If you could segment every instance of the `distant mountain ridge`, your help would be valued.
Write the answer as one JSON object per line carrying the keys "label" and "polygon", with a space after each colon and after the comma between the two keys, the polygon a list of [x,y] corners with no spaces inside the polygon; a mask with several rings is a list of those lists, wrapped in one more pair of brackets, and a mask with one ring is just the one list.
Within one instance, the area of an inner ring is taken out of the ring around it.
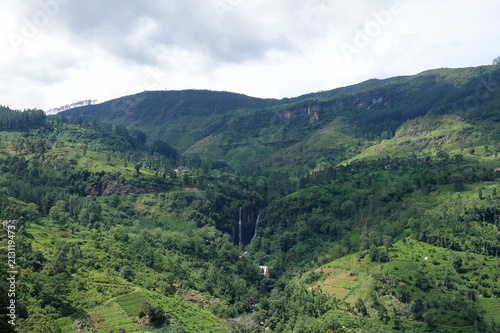
{"label": "distant mountain ridge", "polygon": [[431,70],[412,76],[402,76],[381,80],[373,79],[351,86],[284,99],[262,99],[234,93],[204,90],[148,91],[139,94],[120,98],[97,105],[91,105],[60,112],[61,116],[74,119],[80,117],[85,121],[109,122],[144,131],[150,139],[161,139],[185,154],[213,160],[223,160],[233,167],[238,168],[254,165],[265,167],[285,167],[292,162],[307,169],[316,168],[320,164],[333,165],[356,155],[373,140],[391,139],[399,127],[409,120],[428,115],[437,115],[466,110],[486,102],[489,96],[495,92],[500,83],[500,66],[482,66],[469,68]]}

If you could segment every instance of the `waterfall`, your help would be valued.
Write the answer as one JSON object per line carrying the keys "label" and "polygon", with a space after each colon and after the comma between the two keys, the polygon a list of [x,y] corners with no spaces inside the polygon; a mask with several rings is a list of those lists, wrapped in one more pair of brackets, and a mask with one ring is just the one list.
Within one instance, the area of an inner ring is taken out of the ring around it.
{"label": "waterfall", "polygon": [[257,217],[256,223],[255,225],[255,229],[253,237],[251,239],[249,244],[251,245],[254,241],[257,236],[257,228],[260,218],[260,213]]}
{"label": "waterfall", "polygon": [[239,211],[239,243],[243,244],[242,243],[242,223],[241,212],[242,210],[240,206]]}

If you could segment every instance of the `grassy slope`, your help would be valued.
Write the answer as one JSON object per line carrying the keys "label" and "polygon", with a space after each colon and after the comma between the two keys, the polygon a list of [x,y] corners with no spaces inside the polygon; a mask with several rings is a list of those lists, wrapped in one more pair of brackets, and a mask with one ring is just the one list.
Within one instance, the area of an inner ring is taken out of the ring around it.
{"label": "grassy slope", "polygon": [[[77,243],[82,250],[84,266],[72,274],[69,299],[77,300],[81,307],[80,314],[74,317],[65,317],[58,320],[64,332],[76,332],[75,321],[80,320],[88,326],[94,327],[99,332],[107,332],[111,329],[123,328],[127,331],[149,332],[154,331],[139,324],[137,316],[141,302],[147,299],[153,304],[159,306],[184,328],[188,332],[199,332],[201,327],[211,327],[207,332],[219,332],[221,324],[220,320],[209,312],[182,300],[182,298],[163,296],[156,292],[143,290],[138,286],[121,278],[116,270],[106,268],[109,255],[104,247],[109,247],[118,251],[121,246],[110,237],[99,237],[84,230],[77,230],[73,232],[61,231],[59,227],[46,224],[32,224],[27,229],[28,234],[32,241],[33,250],[42,252],[48,259],[54,249],[54,245],[63,240],[70,248]],[[154,276],[153,271],[141,269],[145,276]],[[25,279],[30,280],[30,273],[25,271]]]}
{"label": "grassy slope", "polygon": [[[479,124],[468,122],[474,118],[469,112],[485,113],[484,107],[499,105],[499,101],[489,96],[483,96],[473,103],[480,102],[479,110],[470,110],[466,96],[471,93],[468,85],[474,85],[474,80],[482,75],[486,78],[492,67],[480,67],[460,69],[442,69],[424,72],[415,76],[394,78],[371,85],[360,85],[323,100],[311,99],[242,114],[234,114],[225,126],[213,134],[197,142],[186,151],[186,155],[210,155],[226,161],[232,166],[237,167],[257,163],[264,168],[287,170],[291,171],[299,169],[308,170],[319,169],[340,163],[343,159],[356,158],[377,158],[385,155],[406,156],[415,152],[426,152],[448,147],[451,143],[458,143]],[[371,117],[378,122],[388,120],[404,123],[406,118],[444,110],[449,113],[452,108],[458,108],[459,112],[454,111],[449,117],[433,117],[433,133],[419,131],[411,136],[404,132],[415,130],[412,126],[419,126],[419,119],[404,125],[398,132],[396,140],[390,140],[380,144],[360,139],[360,126],[370,128],[371,124],[358,125],[357,116],[365,121]],[[445,124],[451,125],[442,132],[434,129]],[[385,120],[376,117],[377,113],[384,114]],[[469,114],[462,116],[462,109],[468,109]],[[443,95],[435,95],[438,87]],[[433,102],[423,103],[429,97]],[[464,124],[456,124],[458,118]],[[492,90],[486,93],[495,96]],[[472,140],[475,145],[479,140]],[[416,111],[419,105],[422,109]],[[464,116],[469,117],[464,121]]]}
{"label": "grassy slope", "polygon": [[[73,269],[70,280],[68,300],[79,305],[80,311],[73,317],[64,317],[56,320],[63,332],[78,332],[74,323],[78,320],[88,327],[93,327],[99,332],[108,332],[112,329],[123,328],[127,331],[152,332],[156,330],[140,324],[137,316],[138,310],[143,300],[147,300],[161,308],[172,316],[171,327],[181,326],[188,332],[199,332],[201,325],[212,328],[206,332],[218,332],[221,324],[219,319],[209,312],[175,297],[166,297],[152,291],[142,291],[143,295],[137,298],[139,287],[120,277],[119,272],[108,267],[109,259],[108,247],[120,251],[126,251],[112,238],[110,232],[106,235],[90,232],[86,229],[78,227],[71,230],[51,223],[48,219],[42,218],[38,224],[29,224],[26,229],[28,237],[31,241],[33,251],[40,251],[45,258],[50,258],[60,242],[66,243],[70,249],[77,244],[82,250],[81,268]],[[44,157],[44,163],[59,166],[64,163],[71,165],[75,172],[88,171],[93,174],[118,175],[126,183],[135,182],[139,179],[154,182],[157,177],[151,170],[142,168],[140,176],[136,175],[135,169],[129,164],[126,168],[123,161],[113,158],[108,159],[106,154],[88,150],[83,156],[83,145],[63,140],[65,146],[49,150]],[[185,233],[196,226],[177,213],[165,211],[156,195],[124,195],[120,197],[103,197],[97,198],[104,209],[103,215],[105,220],[111,217],[120,217],[126,220],[130,218],[122,213],[127,206],[139,215],[155,219],[156,223],[169,230]],[[161,198],[166,202],[175,202],[175,197],[184,195],[179,186],[168,193],[164,193]],[[1,132],[2,140],[11,140],[20,136],[18,132]],[[64,140],[82,133],[73,129],[58,137]],[[30,269],[22,273],[27,282],[32,279]],[[151,270],[146,271],[141,267],[144,276],[155,275]],[[33,155],[24,155],[27,160],[32,159]],[[187,195],[195,196],[203,194],[194,193]],[[5,154],[9,154],[5,149],[1,151]],[[117,202],[121,203],[119,207],[115,207]]]}
{"label": "grassy slope", "polygon": [[[457,154],[461,154],[471,161],[490,164],[493,162],[495,152],[500,152],[500,126],[497,121],[500,116],[500,89],[497,88],[487,95],[481,104],[467,110],[441,116],[427,116],[409,121],[399,128],[394,137],[389,140],[385,140],[366,149],[360,154],[350,160],[374,159],[387,156],[394,157],[406,157],[414,155],[424,155],[435,156],[440,151],[446,151],[450,157]],[[469,155],[469,148],[475,148],[475,156]],[[486,153],[485,147],[488,147],[489,153]]]}
{"label": "grassy slope", "polygon": [[[388,253],[391,259],[390,263],[380,264],[371,262],[368,257],[360,258],[356,255],[350,255],[336,260],[304,274],[301,281],[306,283],[310,288],[319,288],[325,292],[345,302],[340,309],[358,316],[360,315],[355,307],[355,303],[358,298],[363,299],[368,309],[368,320],[382,324],[377,318],[378,313],[370,296],[370,292],[374,283],[374,276],[385,275],[401,284],[407,285],[411,293],[411,301],[419,298],[425,301],[426,297],[450,293],[448,289],[442,285],[444,278],[449,275],[455,283],[455,289],[466,288],[471,281],[477,281],[479,276],[487,277],[480,282],[493,288],[500,288],[500,281],[495,279],[499,263],[497,258],[473,254],[458,272],[452,267],[450,258],[455,255],[465,257],[463,253],[449,250],[410,240],[404,242],[400,241],[391,246]],[[422,325],[411,318],[410,303],[403,303],[395,297],[387,295],[378,298],[379,302],[389,310],[389,317],[393,316],[395,311],[403,315],[407,322],[403,325],[418,327]],[[453,328],[469,332],[474,332],[475,328],[462,321],[455,311],[447,310],[443,307],[442,311],[434,316],[439,328]],[[498,305],[498,299],[479,295],[479,301],[473,305],[480,313],[484,314],[487,320],[498,319],[498,313],[494,310],[494,306]],[[414,285],[417,269],[424,269],[429,280],[433,286],[427,294]]]}
{"label": "grassy slope", "polygon": [[226,92],[218,92],[203,90],[184,90],[182,91],[148,91],[135,95],[124,97],[97,105],[73,109],[60,114],[74,118],[82,116],[84,121],[90,121],[94,119],[103,122],[111,122],[116,125],[121,124],[145,131],[151,140],[160,139],[164,140],[177,149],[184,150],[213,132],[222,125],[226,114],[247,110],[257,109],[279,104],[284,102],[271,99],[262,99]]}
{"label": "grassy slope", "polygon": [[[226,161],[233,167],[244,167],[258,163],[262,167],[293,170],[298,165],[305,165],[307,169],[320,168],[357,155],[360,147],[352,150],[354,144],[358,143],[357,117],[371,117],[379,112],[385,114],[387,119],[377,119],[378,122],[388,120],[403,123],[407,118],[425,114],[433,108],[449,109],[455,98],[463,98],[462,92],[480,76],[480,85],[494,68],[490,65],[472,68],[442,69],[427,71],[414,76],[397,77],[385,80],[370,80],[353,86],[281,100],[264,100],[229,93],[202,91],[146,92],[97,105],[70,110],[62,114],[74,117],[83,114],[85,120],[98,119],[137,128],[147,132],[150,139],[161,138],[188,155],[197,155]],[[346,117],[340,121],[335,120],[336,116],[345,113]],[[401,118],[393,113],[400,112]]]}
{"label": "grassy slope", "polygon": [[[491,120],[496,114],[495,106],[498,95],[494,95],[485,105],[473,110],[469,114],[428,117],[410,122],[399,130],[395,138],[388,140],[361,153],[357,158],[378,158],[386,154],[395,157],[416,153],[434,155],[441,150],[446,150],[450,156],[463,152],[467,165],[479,162],[489,167],[495,167],[497,162],[493,154],[486,154],[485,149],[487,145],[493,150],[494,144],[498,139],[498,125]],[[321,286],[326,292],[345,297],[346,305],[344,314],[353,311],[352,306],[357,297],[367,299],[369,288],[374,281],[373,272],[393,275],[410,285],[410,275],[424,262],[421,258],[425,255],[432,264],[426,264],[429,276],[436,281],[446,272],[451,272],[449,259],[453,252],[421,243],[403,244],[399,242],[392,247],[390,254],[392,262],[382,265],[370,263],[366,258],[359,260],[353,256],[348,256],[331,263],[323,268],[335,270],[324,272]],[[134,291],[136,287],[115,275],[98,269],[74,273],[76,280],[84,279],[87,284],[82,306],[90,312],[108,311],[118,318],[114,325],[125,323],[136,325],[133,319],[109,301],[117,297]],[[353,135],[352,129],[339,117],[318,131],[307,136],[303,143],[299,143],[275,155],[273,163],[280,165],[281,161],[295,159],[303,163],[317,157],[310,165],[320,168],[324,165],[334,164],[334,160],[319,155],[324,151],[335,150],[338,146],[347,145]],[[73,234],[49,225],[32,225],[28,230],[35,241],[33,247],[49,256],[55,243],[63,238],[68,244],[80,243],[86,260],[98,258],[104,264],[105,250],[96,247],[96,243],[108,242],[112,244],[112,239],[96,239],[94,235],[78,230]],[[108,162],[104,153],[89,152],[82,158],[78,146],[68,146],[49,151],[47,158],[76,163],[77,169],[119,174],[129,181],[136,179],[130,167],[126,168],[122,162],[113,158]],[[486,256],[473,255],[474,261],[484,263],[483,267],[475,268],[457,274],[457,281],[463,284],[484,274],[489,275],[485,282],[498,287],[498,282],[490,281],[497,263]],[[259,160],[276,153],[276,148],[261,143],[261,148],[251,148],[253,143],[259,143],[259,137],[243,138],[247,150],[235,150],[229,155],[233,160],[249,156]],[[130,204],[134,210],[154,216],[160,209],[152,196],[143,195],[138,198],[123,197],[119,200],[125,205]],[[184,309],[183,305],[171,311],[179,311],[179,321],[193,332],[200,328],[193,323],[201,321],[194,313],[199,313],[197,308]],[[477,195],[477,188],[483,185],[486,194],[496,184],[468,184],[461,194],[461,200],[471,204],[486,205],[485,201],[481,202],[474,199]],[[491,318],[498,317],[494,309],[498,302],[491,298],[480,298],[475,306]],[[440,313],[436,321],[444,327],[454,326],[469,330],[453,313]],[[442,186],[427,198],[428,202],[439,203],[450,197],[451,186]],[[182,218],[168,213],[161,217],[170,229],[182,231]],[[145,292],[146,297],[155,304],[175,307],[177,300]],[[390,297],[384,296],[379,300],[389,308],[395,308],[402,312],[408,311],[408,306]],[[283,127],[277,126],[278,131],[266,133],[268,142],[280,144],[287,135]],[[113,203],[105,199],[100,199],[106,208],[107,214],[114,215]],[[370,320],[376,321],[377,309],[370,310]],[[201,317],[206,317],[210,327],[212,318],[208,312],[202,312]],[[143,177],[154,179],[154,174],[144,169]],[[73,319],[60,320],[68,329],[72,324]],[[476,153],[472,155],[462,148],[476,147]],[[414,297],[425,297],[418,289],[414,289]],[[81,297],[76,292],[70,297]],[[242,162],[251,164],[251,158]],[[348,147],[354,152],[359,148]],[[478,118],[488,116],[487,121]],[[301,147],[305,154],[299,154]],[[409,325],[415,325],[409,318]]]}
{"label": "grassy slope", "polygon": [[[313,119],[314,115],[307,115],[307,106],[304,110],[299,106],[299,112],[306,112],[304,115],[292,116],[287,120],[287,108],[270,109],[256,112],[252,115],[244,115],[240,118],[229,122],[226,128],[199,141],[188,149],[185,153],[188,156],[216,156],[220,159],[228,161],[231,166],[238,168],[257,164],[264,168],[282,170],[311,169],[328,165],[335,165],[347,157],[353,155],[353,145],[359,142],[353,129],[347,122],[344,117],[333,117],[332,122],[318,123]],[[282,116],[286,118],[278,119]]]}
{"label": "grassy slope", "polygon": [[[292,169],[298,166],[305,166],[310,169],[320,170],[326,167],[331,167],[336,165],[347,157],[352,155],[359,151],[363,144],[361,139],[357,138],[354,129],[349,125],[344,117],[341,116],[336,118],[330,123],[321,129],[312,133],[300,142],[282,151],[275,153],[271,158],[274,168],[283,169]],[[292,160],[294,165],[289,165]]]}
{"label": "grassy slope", "polygon": [[[388,273],[407,281],[409,277],[408,272],[415,271],[425,254],[430,253],[435,254],[427,260],[434,260],[433,265],[428,265],[431,269],[430,275],[436,277],[442,275],[443,269],[450,270],[449,251],[418,242],[410,249],[397,243],[390,254],[393,259],[389,264],[382,265],[370,263],[367,259],[358,260],[353,256],[349,256],[322,267],[322,278],[315,284],[325,292],[344,299],[352,307],[357,298],[368,299],[369,288],[373,282],[373,272]],[[394,139],[387,141],[386,148],[393,157],[406,156],[404,148],[412,148],[412,144],[422,144],[422,153],[432,155],[445,144],[451,155],[460,152],[461,145],[456,138],[467,133],[474,135],[473,127],[462,119],[454,116],[440,117],[415,121],[400,130]],[[310,146],[307,150],[312,157],[318,153],[313,151],[314,147],[323,148],[332,144],[332,138],[337,143],[347,144],[349,140],[349,129],[344,129],[347,133],[340,134],[334,130],[344,127],[340,117],[321,131],[310,136],[307,142]],[[97,172],[103,171],[108,172],[119,168],[118,172],[127,174],[126,170],[117,160],[106,161],[104,154],[90,152],[78,162],[78,167]],[[142,211],[146,214],[152,214],[160,208],[155,206],[153,197],[146,195],[130,203],[138,211]],[[454,313],[441,313],[436,321],[445,327],[453,326],[467,330],[471,328],[456,319]],[[485,155],[482,146],[474,155],[466,154],[466,163],[486,162],[494,166],[494,157]],[[476,307],[488,317],[496,318],[492,307],[496,304],[494,299],[483,298],[477,303]],[[388,308],[394,308],[401,313],[409,312],[408,305],[384,296],[380,302]],[[465,201],[476,195],[478,186],[483,186],[485,194],[493,184],[474,184],[466,187],[461,194]],[[464,274],[464,280],[473,278],[478,274],[491,274],[493,263],[489,259],[477,256],[478,260],[485,260],[487,266],[483,271]],[[441,202],[450,196],[445,187],[430,194],[428,202]],[[186,328],[191,328],[193,332],[200,328],[191,323],[201,321],[192,319],[193,313],[177,319]],[[71,160],[76,154],[72,148],[65,147],[51,152],[55,155],[66,156]],[[381,151],[375,151],[372,156],[369,148],[358,158],[376,158]],[[165,306],[176,304],[173,300],[160,300],[159,295],[150,297]],[[375,323],[380,322],[377,318],[377,311],[373,309],[369,318]],[[109,311],[121,317],[120,311],[115,312],[109,304],[107,310],[97,309],[92,311]],[[172,221],[171,229],[175,229],[175,218],[169,216],[165,222]],[[420,327],[407,315],[408,325]],[[414,295],[426,297],[415,288]],[[183,310],[170,310],[179,312],[182,317]],[[347,306],[344,310],[348,312],[351,310]],[[117,322],[126,323],[129,318],[122,321]],[[137,325],[132,321],[127,325]],[[435,145],[428,143],[438,141]],[[129,199],[123,197],[124,203]],[[110,205],[109,210],[114,210]]]}

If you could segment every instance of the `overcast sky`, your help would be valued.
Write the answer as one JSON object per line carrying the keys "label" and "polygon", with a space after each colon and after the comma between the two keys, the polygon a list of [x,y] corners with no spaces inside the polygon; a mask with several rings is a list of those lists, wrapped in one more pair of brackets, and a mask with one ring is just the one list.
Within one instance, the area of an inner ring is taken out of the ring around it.
{"label": "overcast sky", "polygon": [[147,90],[209,89],[237,92],[258,97],[282,98],[349,85],[369,79],[414,74],[432,68],[489,65],[495,57],[500,56],[500,0],[403,0],[399,1],[371,0],[25,0],[2,0],[0,7],[0,103],[17,109],[32,108],[50,109],[82,100],[97,98],[99,102]]}

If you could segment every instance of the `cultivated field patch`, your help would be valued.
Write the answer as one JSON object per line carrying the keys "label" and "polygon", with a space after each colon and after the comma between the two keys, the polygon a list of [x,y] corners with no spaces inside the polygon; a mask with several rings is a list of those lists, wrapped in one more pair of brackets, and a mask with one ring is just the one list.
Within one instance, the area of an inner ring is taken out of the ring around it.
{"label": "cultivated field patch", "polygon": [[140,311],[140,307],[142,303],[147,300],[138,292],[136,292],[117,298],[117,302],[129,316],[138,316]]}
{"label": "cultivated field patch", "polygon": [[317,273],[323,274],[323,278],[326,273],[326,278],[320,280],[311,288],[320,288],[323,292],[341,299],[345,298],[351,291],[359,285],[356,274],[352,271],[347,271],[338,269],[330,268],[320,268],[314,271]]}

